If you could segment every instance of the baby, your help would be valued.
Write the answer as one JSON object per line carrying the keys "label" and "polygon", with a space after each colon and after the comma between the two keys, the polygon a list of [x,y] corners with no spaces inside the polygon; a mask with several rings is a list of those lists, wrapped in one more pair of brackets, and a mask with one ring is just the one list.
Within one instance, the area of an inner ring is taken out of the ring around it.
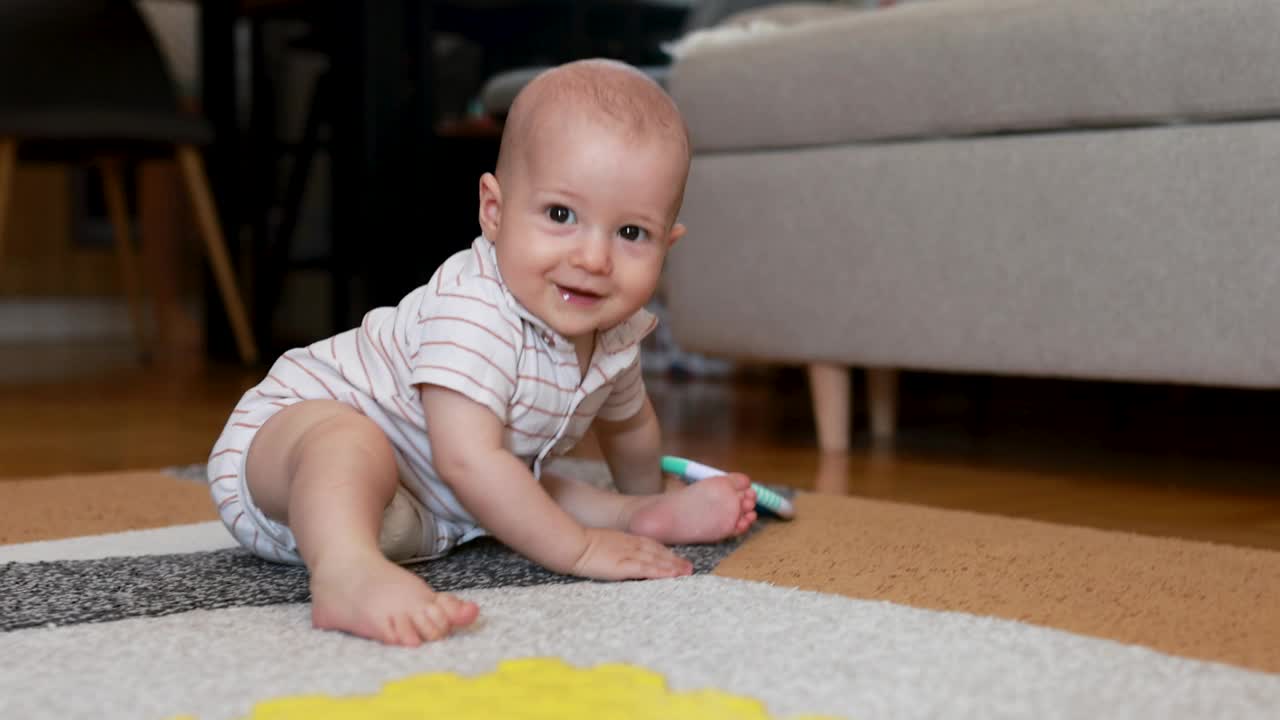
{"label": "baby", "polygon": [[[749,478],[735,473],[667,490],[660,468],[660,430],[641,376],[639,344],[657,322],[643,307],[655,290],[666,253],[686,231],[676,220],[691,159],[687,132],[676,105],[656,83],[626,64],[588,59],[545,71],[522,91],[511,108],[494,173],[479,178],[479,218],[482,235],[394,306],[368,312],[360,327],[284,354],[236,406],[209,457],[211,492],[225,525],[242,545],[264,558],[308,567],[314,625],[398,645],[416,646],[476,621],[475,604],[434,590],[400,564],[443,555],[459,544],[488,534],[551,571],[602,580],[665,578],[691,574],[691,564],[665,547],[670,544],[713,542],[744,533],[756,518]],[[571,449],[593,425],[620,494],[541,472],[544,462]]]}

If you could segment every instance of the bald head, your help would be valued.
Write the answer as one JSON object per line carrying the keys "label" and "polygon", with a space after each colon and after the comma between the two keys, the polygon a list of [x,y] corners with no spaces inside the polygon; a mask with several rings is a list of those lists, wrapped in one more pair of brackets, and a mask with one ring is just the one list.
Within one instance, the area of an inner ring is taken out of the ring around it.
{"label": "bald head", "polygon": [[669,142],[687,168],[689,153],[689,141],[685,123],[674,101],[656,82],[632,66],[612,60],[591,59],[572,62],[541,73],[518,94],[509,112],[501,142],[496,170],[500,181],[512,173],[515,164],[528,161],[530,151],[542,133],[564,130],[576,122],[591,122],[629,139]]}

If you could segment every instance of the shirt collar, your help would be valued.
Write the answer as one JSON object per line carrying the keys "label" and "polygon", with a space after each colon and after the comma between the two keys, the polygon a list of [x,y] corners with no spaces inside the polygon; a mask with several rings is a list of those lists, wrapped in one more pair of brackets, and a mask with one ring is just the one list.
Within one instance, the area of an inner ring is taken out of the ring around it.
{"label": "shirt collar", "polygon": [[[617,325],[599,333],[597,349],[612,354],[618,353],[638,344],[657,327],[658,320],[656,316],[645,308],[640,308],[631,316]],[[493,270],[506,302],[517,315],[543,333],[556,340],[556,347],[572,349],[571,343],[521,304],[510,291],[502,276],[496,257],[496,248],[493,242],[482,234],[473,241],[473,247]]]}

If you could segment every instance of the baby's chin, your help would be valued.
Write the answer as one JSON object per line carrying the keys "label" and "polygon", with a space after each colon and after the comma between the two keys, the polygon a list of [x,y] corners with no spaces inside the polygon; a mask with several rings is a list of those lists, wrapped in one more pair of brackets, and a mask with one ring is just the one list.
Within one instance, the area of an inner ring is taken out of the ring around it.
{"label": "baby's chin", "polygon": [[560,323],[556,325],[551,325],[554,330],[570,342],[583,341],[594,337],[597,332],[604,332],[624,322],[626,318],[619,319],[607,318],[588,323]]}

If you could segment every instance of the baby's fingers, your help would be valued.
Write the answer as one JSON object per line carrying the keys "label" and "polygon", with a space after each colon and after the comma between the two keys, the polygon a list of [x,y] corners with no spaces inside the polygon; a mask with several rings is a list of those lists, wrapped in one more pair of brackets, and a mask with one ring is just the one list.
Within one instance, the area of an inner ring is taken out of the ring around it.
{"label": "baby's fingers", "polygon": [[692,564],[660,544],[649,541],[637,548],[624,559],[622,564],[628,571],[637,573],[634,577],[643,578],[658,578],[682,576],[692,574]]}

